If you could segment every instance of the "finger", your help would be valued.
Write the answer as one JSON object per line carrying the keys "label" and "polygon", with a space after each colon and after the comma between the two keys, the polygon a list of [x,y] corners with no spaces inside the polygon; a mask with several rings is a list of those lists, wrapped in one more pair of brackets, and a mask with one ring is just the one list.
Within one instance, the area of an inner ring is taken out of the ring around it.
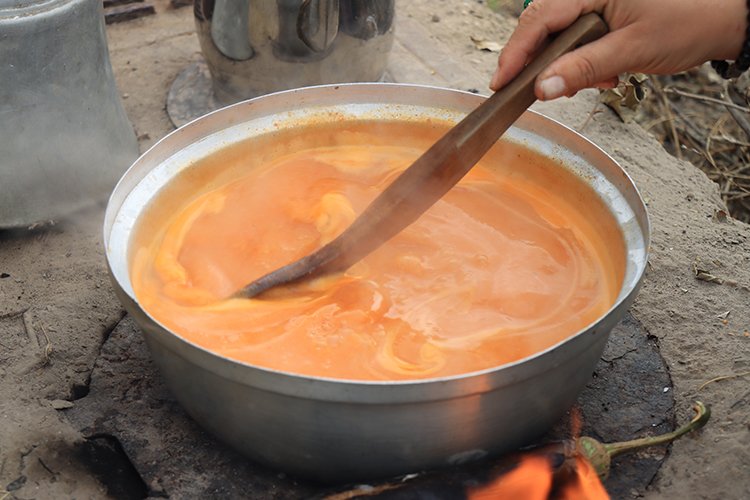
{"label": "finger", "polygon": [[619,79],[618,77],[614,77],[607,80],[594,84],[593,87],[600,89],[611,89],[617,87],[619,83]]}
{"label": "finger", "polygon": [[532,59],[541,46],[551,34],[558,32],[572,24],[581,15],[603,7],[604,0],[536,0],[522,13],[517,27],[505,46],[498,60],[498,66],[491,80],[490,88],[495,91],[504,86],[521,71],[528,61]]}
{"label": "finger", "polygon": [[633,40],[639,39],[633,37],[629,29],[625,28],[616,32],[612,32],[597,40],[560,57],[541,73],[536,82],[535,93],[540,100],[548,100],[567,95],[572,95],[582,89],[592,87],[601,82],[614,82],[620,73],[637,70],[638,49]]}

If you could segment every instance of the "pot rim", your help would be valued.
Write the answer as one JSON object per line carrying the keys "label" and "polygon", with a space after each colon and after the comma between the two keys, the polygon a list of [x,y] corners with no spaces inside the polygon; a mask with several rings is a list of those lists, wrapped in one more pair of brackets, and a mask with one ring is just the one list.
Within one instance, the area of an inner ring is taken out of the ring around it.
{"label": "pot rim", "polygon": [[40,15],[56,14],[53,11],[68,4],[78,3],[82,3],[81,0],[16,0],[8,4],[0,3],[0,21],[21,21],[29,19],[35,22]]}
{"label": "pot rim", "polygon": [[[180,150],[170,150],[170,144],[186,134],[191,144],[198,140],[209,137],[222,129],[212,129],[205,133],[197,133],[196,128],[247,107],[251,109],[257,103],[322,92],[328,97],[340,89],[351,89],[377,92],[384,89],[401,92],[439,93],[445,96],[456,95],[476,101],[477,105],[487,97],[464,91],[434,86],[396,83],[348,83],[322,85],[282,91],[239,102],[212,112],[194,120],[163,137],[137,159],[121,178],[110,197],[105,214],[103,231],[107,264],[113,282],[122,301],[129,302],[143,317],[138,319],[152,323],[151,328],[144,329],[144,335],[159,333],[153,338],[178,355],[191,359],[203,367],[228,378],[266,390],[304,398],[331,399],[352,402],[352,394],[360,402],[383,402],[379,397],[384,388],[403,388],[408,392],[403,399],[390,390],[391,402],[416,402],[414,395],[419,393],[407,389],[433,385],[447,386],[444,394],[436,395],[434,390],[425,400],[435,400],[488,391],[526,379],[552,369],[561,363],[570,361],[570,357],[591,347],[583,338],[587,335],[607,335],[615,323],[607,325],[607,319],[615,316],[618,321],[633,301],[643,279],[649,254],[651,225],[642,197],[628,173],[608,154],[581,134],[561,123],[529,109],[512,127],[526,121],[540,121],[563,136],[585,145],[588,153],[611,165],[622,177],[619,182],[630,191],[631,208],[642,239],[642,248],[626,248],[626,254],[639,253],[637,267],[624,277],[618,297],[611,307],[595,321],[563,340],[530,356],[512,362],[481,370],[434,378],[386,381],[331,378],[294,373],[255,365],[217,354],[174,333],[162,325],[141,308],[133,293],[124,287],[112,266],[110,246],[114,223],[125,199],[146,174]],[[154,164],[128,189],[134,170],[155,155]],[[344,386],[357,391],[346,391],[346,398],[338,394]],[[242,122],[232,121],[231,116],[224,130]],[[301,380],[309,383],[301,387],[297,386]],[[627,265],[631,266],[631,259],[626,255]],[[284,379],[290,384],[279,384]],[[375,391],[368,395],[362,391]],[[311,389],[320,394],[310,394]],[[382,104],[393,104],[385,100]]]}

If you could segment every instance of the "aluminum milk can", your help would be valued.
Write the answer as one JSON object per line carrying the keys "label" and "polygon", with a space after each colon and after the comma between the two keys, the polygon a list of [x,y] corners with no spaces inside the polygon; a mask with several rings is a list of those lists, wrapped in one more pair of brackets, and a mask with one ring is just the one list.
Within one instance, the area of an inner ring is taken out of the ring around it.
{"label": "aluminum milk can", "polygon": [[123,109],[115,83],[107,48],[101,0],[0,0],[0,228],[27,226],[36,222],[59,218],[75,210],[107,197],[121,175],[138,155],[137,141]]}
{"label": "aluminum milk can", "polygon": [[271,92],[318,84],[363,81],[377,81],[383,76],[393,41],[394,0],[196,0],[194,6],[197,31],[202,51],[211,73],[215,96],[221,104],[227,104]]}

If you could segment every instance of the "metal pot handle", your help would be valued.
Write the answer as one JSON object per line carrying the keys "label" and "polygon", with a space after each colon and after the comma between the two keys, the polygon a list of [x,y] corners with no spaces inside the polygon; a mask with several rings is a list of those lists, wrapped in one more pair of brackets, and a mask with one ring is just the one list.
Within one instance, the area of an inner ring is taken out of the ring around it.
{"label": "metal pot handle", "polygon": [[250,1],[224,0],[216,0],[212,10],[211,37],[217,49],[230,59],[240,61],[250,59],[255,55],[249,39],[249,17]]}
{"label": "metal pot handle", "polygon": [[391,28],[394,20],[395,10],[394,0],[340,0],[340,23],[339,30],[348,35],[365,41],[388,32]]}
{"label": "metal pot handle", "polygon": [[300,40],[309,48],[315,52],[323,52],[332,44],[338,32],[339,18],[339,0],[302,0],[297,19],[297,34]]}

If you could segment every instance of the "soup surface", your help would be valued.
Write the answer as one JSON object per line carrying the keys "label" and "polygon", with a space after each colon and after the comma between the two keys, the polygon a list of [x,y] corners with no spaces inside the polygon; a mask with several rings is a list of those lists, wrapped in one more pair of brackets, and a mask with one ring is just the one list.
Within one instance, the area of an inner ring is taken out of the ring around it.
{"label": "soup surface", "polygon": [[439,377],[475,371],[522,359],[560,342],[599,318],[616,301],[624,271],[623,238],[610,212],[589,187],[558,164],[514,143],[501,142],[452,190],[408,229],[344,273],[273,291],[259,299],[228,299],[233,293],[256,278],[317,249],[343,231],[374,197],[446,130],[446,123],[345,122],[308,128],[304,135],[290,130],[231,146],[185,169],[155,199],[138,222],[130,250],[133,288],[140,305],[156,320],[185,339],[226,357],[264,367],[313,376],[363,380],[397,380]]}

